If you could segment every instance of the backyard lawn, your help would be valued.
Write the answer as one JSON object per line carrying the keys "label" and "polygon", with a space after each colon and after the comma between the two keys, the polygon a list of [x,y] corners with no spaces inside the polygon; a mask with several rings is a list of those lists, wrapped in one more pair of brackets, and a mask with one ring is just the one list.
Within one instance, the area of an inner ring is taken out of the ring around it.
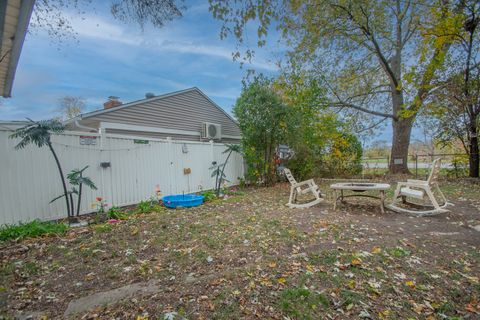
{"label": "backyard lawn", "polygon": [[7,318],[22,315],[36,318],[123,319],[400,319],[480,319],[480,232],[468,227],[480,224],[480,185],[456,183],[442,183],[446,196],[455,204],[450,213],[431,217],[419,218],[388,211],[383,215],[374,200],[361,200],[333,211],[330,192],[324,183],[321,190],[329,194],[327,201],[309,209],[298,210],[286,208],[289,188],[285,183],[271,188],[247,189],[223,200],[215,200],[197,208],[170,210],[159,208],[149,213],[132,215],[130,219],[112,224],[100,224],[73,229],[62,235],[0,244],[1,269],[0,309]]}

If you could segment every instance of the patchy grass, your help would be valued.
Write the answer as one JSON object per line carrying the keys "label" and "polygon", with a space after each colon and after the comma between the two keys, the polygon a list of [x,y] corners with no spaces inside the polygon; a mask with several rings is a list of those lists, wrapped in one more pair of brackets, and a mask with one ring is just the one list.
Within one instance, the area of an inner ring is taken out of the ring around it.
{"label": "patchy grass", "polygon": [[[20,243],[5,243],[0,250],[0,298],[6,296],[7,305],[0,308],[0,316],[10,317],[35,311],[50,318],[62,318],[68,303],[79,298],[135,283],[154,282],[160,287],[159,292],[138,295],[76,314],[70,318],[135,319],[140,316],[150,319],[162,319],[166,316],[191,319],[356,319],[474,319],[479,317],[480,275],[479,233],[467,227],[480,222],[480,186],[460,183],[445,183],[441,185],[449,199],[456,204],[452,212],[434,217],[419,218],[388,212],[381,214],[376,200],[348,200],[349,204],[333,212],[331,202],[327,201],[310,209],[295,210],[285,207],[289,190],[286,184],[271,188],[257,188],[230,195],[225,199],[216,199],[197,208],[168,210],[144,202],[141,208],[132,208],[121,222],[73,229],[54,237],[27,239]],[[328,184],[323,184],[322,191],[329,193]]]}
{"label": "patchy grass", "polygon": [[27,238],[39,237],[40,236],[59,235],[63,234],[69,229],[68,225],[61,223],[47,222],[43,222],[36,220],[28,223],[24,223],[16,225],[7,225],[0,228],[0,241],[17,240],[21,240]]}
{"label": "patchy grass", "polygon": [[317,292],[313,292],[306,288],[290,288],[281,292],[279,302],[281,310],[287,315],[296,319],[314,319],[318,318],[318,314],[321,310],[329,308],[330,304],[329,300],[323,293]]}

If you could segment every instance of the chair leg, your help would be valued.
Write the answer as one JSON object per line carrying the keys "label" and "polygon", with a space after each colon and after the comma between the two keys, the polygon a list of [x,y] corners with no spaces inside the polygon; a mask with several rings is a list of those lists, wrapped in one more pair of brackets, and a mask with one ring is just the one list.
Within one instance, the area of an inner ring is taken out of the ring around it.
{"label": "chair leg", "polygon": [[317,200],[321,198],[321,193],[319,189],[317,188],[319,187],[314,187],[313,189],[312,187],[313,194],[314,192],[315,197]]}
{"label": "chair leg", "polygon": [[432,203],[435,209],[441,209],[436,199],[435,198],[433,193],[429,186],[424,189],[426,192],[428,197]]}
{"label": "chair leg", "polygon": [[447,206],[449,204],[446,198],[440,188],[438,184],[439,183],[435,183],[435,186],[444,204],[443,205],[443,206]]}
{"label": "chair leg", "polygon": [[381,210],[382,214],[386,213],[385,212],[385,192],[384,190],[380,190],[380,192]]}
{"label": "chair leg", "polygon": [[293,200],[296,198],[296,194],[294,194],[295,192],[295,188],[291,187],[289,199],[288,205],[294,204],[292,203],[296,200]]}
{"label": "chair leg", "polygon": [[336,208],[338,199],[337,197],[337,193],[336,189],[333,189],[334,201],[334,208],[333,208],[335,212]]}
{"label": "chair leg", "polygon": [[400,194],[401,186],[399,185],[397,185],[397,187],[395,191],[393,199],[392,204],[394,204],[398,202],[399,194]]}

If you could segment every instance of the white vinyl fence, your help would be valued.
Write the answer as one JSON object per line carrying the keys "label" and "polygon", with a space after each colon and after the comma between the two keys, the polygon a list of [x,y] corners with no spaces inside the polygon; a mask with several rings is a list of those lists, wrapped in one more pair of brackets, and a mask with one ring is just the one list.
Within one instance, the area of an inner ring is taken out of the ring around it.
{"label": "white vinyl fence", "polygon": [[[53,145],[60,159],[65,175],[73,169],[80,169],[87,165],[89,166],[84,175],[90,177],[99,189],[91,190],[85,186],[82,198],[81,213],[93,212],[92,206],[97,196],[102,196],[109,205],[121,206],[134,204],[151,197],[155,194],[155,186],[159,185],[163,195],[190,193],[213,188],[215,182],[211,175],[212,161],[224,162],[226,157],[223,152],[226,148],[225,144],[183,141],[137,138],[126,136],[73,132],[69,132],[52,137]],[[39,148],[32,145],[22,150],[15,150],[15,146],[19,141],[8,138],[12,131],[0,131],[0,225],[29,221],[36,219],[51,220],[66,217],[65,201],[60,199],[50,204],[50,200],[63,193],[58,171],[52,155],[47,147]],[[244,174],[243,159],[240,154],[232,154],[225,170],[228,185],[235,185]],[[102,168],[100,163],[110,163],[110,167]],[[183,173],[188,167],[192,172],[188,174]]]}

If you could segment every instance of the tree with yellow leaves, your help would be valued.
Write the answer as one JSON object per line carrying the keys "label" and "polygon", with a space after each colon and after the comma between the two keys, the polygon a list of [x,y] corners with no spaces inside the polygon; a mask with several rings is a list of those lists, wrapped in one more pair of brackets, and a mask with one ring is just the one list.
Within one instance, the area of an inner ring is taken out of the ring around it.
{"label": "tree with yellow leaves", "polygon": [[[391,173],[408,173],[407,161],[411,131],[417,114],[424,106],[424,102],[430,92],[438,71],[441,67],[454,39],[450,32],[446,32],[440,37],[431,38],[427,35],[433,30],[456,30],[460,25],[457,14],[464,5],[463,1],[429,0],[298,0],[267,1],[210,0],[210,8],[215,18],[223,22],[220,33],[222,37],[232,36],[237,39],[238,47],[244,45],[249,24],[256,26],[258,38],[257,46],[266,46],[268,35],[276,28],[287,51],[281,62],[286,73],[304,72],[328,88],[327,99],[318,102],[343,110],[352,110],[391,121],[393,130],[390,169]],[[251,59],[255,52],[247,45],[244,58]],[[424,41],[434,41],[429,50],[422,50]],[[240,53],[236,52],[234,56],[239,57]]]}

